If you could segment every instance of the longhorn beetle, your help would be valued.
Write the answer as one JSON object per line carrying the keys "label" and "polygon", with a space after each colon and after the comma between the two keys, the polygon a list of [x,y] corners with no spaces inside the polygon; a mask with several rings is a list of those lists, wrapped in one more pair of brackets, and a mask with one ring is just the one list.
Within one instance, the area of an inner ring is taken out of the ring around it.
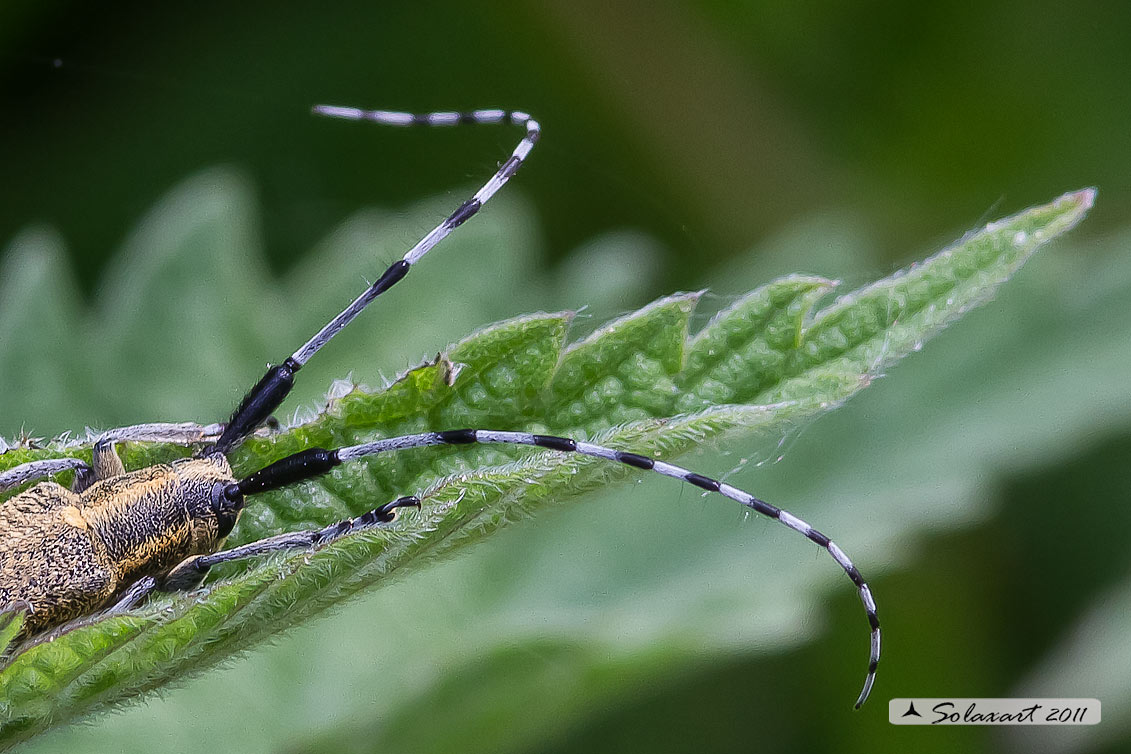
{"label": "longhorn beetle", "polygon": [[[313,548],[353,532],[390,523],[400,507],[421,506],[417,496],[400,497],[357,517],[315,530],[285,533],[226,550],[219,549],[236,522],[249,497],[310,479],[365,456],[427,446],[484,443],[529,446],[596,457],[659,473],[731,499],[802,534],[828,552],[856,586],[870,625],[870,658],[864,685],[855,705],[859,709],[871,691],[880,654],[881,630],[871,590],[851,560],[833,541],[797,517],[728,484],[640,454],[561,437],[484,429],[456,429],[415,434],[333,449],[307,448],[237,480],[225,456],[269,420],[291,391],[297,371],[376,298],[404,278],[416,262],[473,215],[517,172],[541,136],[540,124],[524,112],[497,110],[416,114],[317,105],[315,114],[396,126],[511,123],[525,130],[521,141],[494,175],[471,197],[420,240],[350,304],[289,357],[269,369],[247,393],[226,423],[207,426],[160,423],[125,427],[102,433],[94,442],[91,465],[75,457],[33,461],[0,473],[0,492],[68,470],[75,472],[71,489],[45,480],[0,504],[0,605],[9,613],[24,611],[23,637],[32,637],[103,609],[112,615],[135,607],[154,590],[175,591],[195,588],[214,565],[280,551]],[[113,446],[120,441],[175,443],[199,447],[192,457],[127,472]]]}

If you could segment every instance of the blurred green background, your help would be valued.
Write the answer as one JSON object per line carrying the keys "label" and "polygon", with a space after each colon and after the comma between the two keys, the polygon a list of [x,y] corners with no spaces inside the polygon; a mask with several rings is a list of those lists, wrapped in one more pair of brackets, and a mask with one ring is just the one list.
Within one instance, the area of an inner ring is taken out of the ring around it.
{"label": "blurred green background", "polygon": [[[119,714],[41,737],[28,750],[463,751],[1126,751],[1131,742],[1131,559],[1122,541],[1131,524],[1131,417],[1124,388],[1130,363],[1131,9],[1112,3],[677,2],[528,2],[471,3],[215,4],[12,2],[0,9],[0,165],[0,244],[13,244],[0,265],[0,435],[56,433],[153,419],[218,420],[275,353],[240,347],[238,311],[281,289],[225,287],[227,311],[204,307],[215,266],[186,264],[166,289],[142,263],[147,235],[135,229],[171,190],[196,175],[157,219],[191,215],[203,200],[230,202],[242,218],[232,277],[260,271],[320,290],[330,248],[376,236],[373,268],[332,274],[359,287],[476,187],[516,143],[508,128],[394,131],[312,119],[314,102],[415,110],[505,106],[532,111],[546,130],[528,166],[479,219],[478,242],[453,240],[308,375],[292,405],[310,404],[335,376],[389,376],[482,323],[531,310],[588,306],[589,326],[671,290],[710,286],[714,308],[774,275],[801,270],[861,284],[933,251],[982,223],[1087,184],[1100,187],[1097,209],[1070,239],[1042,252],[1004,292],[839,412],[786,438],[764,439],[691,459],[709,474],[745,465],[731,480],[822,523],[860,562],[880,601],[889,641],[875,697],[859,714],[849,709],[864,660],[859,604],[815,551],[661,480],[615,491],[505,531],[472,553],[381,590],[232,664]],[[664,605],[666,589],[706,589],[748,567],[751,593],[782,579],[778,608],[791,618],[768,622],[765,643],[695,653],[695,639],[595,654],[580,620],[578,645],[458,643],[479,621],[553,622],[556,610],[608,603],[610,624],[647,634],[647,608]],[[890,696],[1100,696],[1105,723],[1072,731],[893,729],[885,720]],[[335,309],[324,293],[296,297],[288,333],[310,331]],[[524,708],[542,696],[561,704],[538,730],[523,729]],[[47,280],[65,280],[54,298],[28,295]],[[429,642],[446,642],[442,658],[427,663]],[[790,572],[812,571],[794,595]],[[629,603],[635,623],[616,620]]]}

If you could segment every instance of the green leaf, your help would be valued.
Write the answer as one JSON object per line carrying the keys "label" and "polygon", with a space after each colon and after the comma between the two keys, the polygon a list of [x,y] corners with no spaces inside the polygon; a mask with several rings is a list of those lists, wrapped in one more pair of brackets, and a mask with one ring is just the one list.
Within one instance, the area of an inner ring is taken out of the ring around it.
{"label": "green leaf", "polygon": [[9,646],[18,636],[23,626],[26,615],[23,611],[18,609],[14,610],[9,609],[0,613],[0,651],[5,651]]}
{"label": "green leaf", "polygon": [[[663,299],[566,346],[569,314],[539,314],[510,320],[473,334],[379,391],[354,387],[334,394],[322,411],[273,438],[248,441],[232,459],[239,474],[312,444],[335,446],[417,431],[472,425],[545,431],[581,437],[662,457],[673,457],[727,433],[760,431],[774,437],[840,404],[870,383],[880,370],[913,350],[964,311],[989,297],[1043,242],[1075,225],[1091,205],[1093,192],[1082,191],[991,225],[920,265],[848,295],[814,314],[814,306],[832,284],[820,278],[792,276],[768,284],[740,299],[689,340],[689,318],[699,296],[689,293]],[[393,573],[462,548],[511,521],[628,475],[628,469],[586,457],[494,447],[460,447],[408,451],[343,468],[325,479],[269,495],[246,512],[230,541],[235,544],[356,515],[402,493],[425,491],[422,511],[404,513],[388,528],[349,536],[317,550],[229,569],[197,593],[159,598],[126,616],[99,620],[14,656],[0,674],[0,741],[8,745],[53,725],[102,709],[214,664]],[[40,449],[21,447],[0,455],[0,470],[34,458],[89,454],[88,447],[62,442]],[[129,469],[184,454],[180,448],[129,446],[123,454]]]}
{"label": "green leaf", "polygon": [[[745,750],[753,739],[762,747],[792,751],[835,731],[885,727],[883,704],[852,713],[848,698],[865,658],[858,602],[835,569],[780,528],[741,520],[658,481],[611,492],[504,533],[484,547],[298,633],[240,666],[201,680],[153,710],[174,718],[167,728],[208,717],[240,740],[239,724],[226,724],[220,702],[307,668],[301,695],[285,689],[271,694],[286,716],[262,710],[259,718],[281,728],[275,741],[310,740],[297,751],[446,751],[458,739],[464,752],[615,751],[643,740],[653,752]],[[888,641],[876,693],[880,699],[923,693],[924,678],[952,689],[1011,688],[1022,669],[1001,659],[1017,638],[1000,609],[1009,576],[1030,584],[1035,603],[1023,617],[1042,612],[1059,616],[1046,630],[1088,638],[1065,623],[1072,607],[1050,592],[1081,594],[1090,584],[1072,581],[1065,560],[1112,549],[1101,535],[1061,540],[1064,520],[1124,521],[1123,474],[1101,490],[1050,490],[1058,506],[1045,517],[1018,502],[1024,525],[1001,509],[1000,490],[1019,477],[1086,453],[1103,437],[1131,429],[1125,376],[1131,369],[1131,341],[1112,336],[1131,329],[1131,237],[1125,232],[1101,243],[1061,244],[1019,274],[992,304],[970,316],[837,412],[788,440],[782,462],[743,468],[729,480],[793,510],[837,537],[864,571],[877,595]],[[803,254],[837,240],[856,258],[841,275],[872,268],[867,243],[839,216],[791,228],[785,238]],[[132,734],[161,728],[140,712],[112,724],[97,740],[102,746],[127,745]],[[353,647],[370,635],[398,635],[426,624],[423,638],[370,649],[356,668]],[[731,468],[750,443],[735,441],[693,463],[697,469]],[[1086,684],[1091,676],[1070,659],[1062,676]],[[1025,536],[1035,527],[1049,530],[1053,551]],[[729,267],[709,276],[717,290],[738,277]],[[1056,693],[1087,696],[1102,692],[1071,685]],[[954,551],[953,541],[973,541],[976,552]],[[326,706],[311,710],[302,699],[327,698]],[[856,742],[861,751],[881,739],[865,735]],[[77,735],[50,739],[57,746],[80,740]],[[750,710],[776,710],[772,721]],[[771,256],[765,246],[750,261]],[[1092,657],[1101,662],[1106,639]]]}

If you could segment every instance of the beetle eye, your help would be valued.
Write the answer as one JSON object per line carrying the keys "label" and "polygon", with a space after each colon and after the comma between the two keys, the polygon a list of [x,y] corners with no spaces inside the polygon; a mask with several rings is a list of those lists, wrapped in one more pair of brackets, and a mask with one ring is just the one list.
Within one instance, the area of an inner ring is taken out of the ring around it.
{"label": "beetle eye", "polygon": [[[234,527],[240,511],[243,506],[243,496],[239,495],[237,486],[218,481],[212,489],[211,502],[211,508],[216,517],[218,525],[218,537],[223,538],[229,535]],[[232,488],[236,490],[234,496],[230,496]]]}

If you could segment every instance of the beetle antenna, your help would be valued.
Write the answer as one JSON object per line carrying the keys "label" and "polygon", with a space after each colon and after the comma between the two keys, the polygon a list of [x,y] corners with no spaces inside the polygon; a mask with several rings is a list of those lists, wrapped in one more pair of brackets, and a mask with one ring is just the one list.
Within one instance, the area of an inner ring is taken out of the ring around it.
{"label": "beetle antenna", "polygon": [[399,260],[391,265],[380,277],[301,347],[279,365],[272,366],[244,397],[216,443],[205,450],[204,454],[227,453],[258,428],[279,406],[293,387],[295,373],[319,350],[364,310],[372,301],[406,276],[411,266],[478,211],[519,169],[540,137],[541,125],[525,112],[490,109],[465,112],[437,112],[422,114],[319,105],[312,108],[315,114],[340,119],[368,121],[395,126],[448,126],[471,123],[491,124],[508,122],[525,128],[525,134],[510,156],[478,191],[423,237]]}
{"label": "beetle antenna", "polygon": [[[843,550],[828,537],[791,513],[767,503],[740,489],[681,467],[641,455],[562,437],[509,431],[463,429],[407,435],[331,450],[313,447],[282,459],[225,488],[225,494],[234,501],[242,500],[242,496],[262,493],[325,474],[338,465],[376,454],[421,447],[480,443],[487,444],[522,445],[578,454],[618,462],[637,469],[648,470],[689,483],[706,491],[720,494],[786,526],[804,536],[827,552],[855,585],[866,613],[870,628],[870,647],[868,668],[864,684],[855,704],[858,709],[871,693],[881,652],[881,630],[875,602],[870,588],[857,568]],[[395,500],[392,505],[400,507],[406,504]],[[417,498],[411,499],[410,505],[419,505]],[[392,511],[382,509],[384,516]]]}

